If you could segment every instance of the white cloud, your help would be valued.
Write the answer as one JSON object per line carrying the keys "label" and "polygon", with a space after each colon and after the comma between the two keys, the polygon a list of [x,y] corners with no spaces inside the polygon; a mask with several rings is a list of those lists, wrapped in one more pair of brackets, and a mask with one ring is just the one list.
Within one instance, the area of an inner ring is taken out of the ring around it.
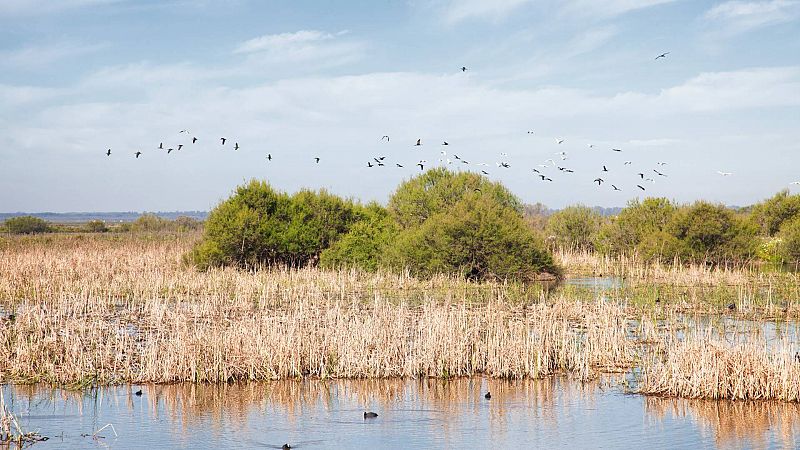
{"label": "white cloud", "polygon": [[440,6],[445,22],[452,24],[473,18],[497,20],[502,19],[520,7],[524,5],[532,2],[532,0],[450,0]]}
{"label": "white cloud", "polygon": [[739,33],[767,25],[795,20],[800,18],[800,1],[792,0],[771,0],[769,1],[728,1],[717,5],[706,12],[704,16],[707,20],[725,27],[725,31],[732,33]]}
{"label": "white cloud", "polygon": [[0,2],[0,16],[30,16],[35,15],[48,14],[70,9],[116,3],[124,1],[125,0],[4,0]]}
{"label": "white cloud", "polygon": [[613,17],[633,11],[647,8],[676,1],[677,0],[562,0],[562,11],[570,15],[585,16],[590,16],[598,18],[608,18]]}
{"label": "white cloud", "polygon": [[365,44],[359,41],[341,39],[349,32],[343,31],[331,33],[315,30],[301,30],[296,32],[266,35],[251,39],[241,43],[235,48],[234,53],[247,55],[248,62],[255,65],[307,62],[320,67],[326,67],[346,64],[361,58],[366,48]]}
{"label": "white cloud", "polygon": [[93,53],[108,47],[106,44],[83,44],[72,42],[59,42],[61,43],[33,45],[0,54],[0,65],[5,66],[29,68],[34,67],[44,67],[63,60],[77,57]]}

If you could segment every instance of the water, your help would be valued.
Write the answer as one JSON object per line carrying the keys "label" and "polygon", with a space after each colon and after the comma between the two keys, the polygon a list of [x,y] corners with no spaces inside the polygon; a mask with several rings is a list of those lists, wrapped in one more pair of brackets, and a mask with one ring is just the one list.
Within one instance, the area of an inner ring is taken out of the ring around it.
{"label": "water", "polygon": [[[638,448],[798,448],[800,444],[800,405],[768,402],[722,402],[651,398],[628,394],[608,383],[581,384],[563,379],[512,382],[471,378],[446,382],[435,380],[290,381],[225,385],[142,385],[143,396],[133,395],[139,387],[114,387],[97,391],[92,395],[33,387],[4,386],[5,403],[18,415],[25,431],[37,430],[51,440],[34,445],[35,449],[92,448],[139,449],[170,448],[280,448],[285,442],[298,449],[331,448]],[[379,418],[364,421],[364,410],[378,412]],[[108,426],[92,438],[91,434],[111,422],[118,436]],[[489,401],[483,397],[488,389],[493,395]]]}
{"label": "water", "polygon": [[568,278],[564,280],[564,284],[570,286],[575,286],[581,288],[591,289],[596,291],[600,291],[618,289],[623,286],[623,282],[622,278],[616,277],[576,277],[574,278]]}

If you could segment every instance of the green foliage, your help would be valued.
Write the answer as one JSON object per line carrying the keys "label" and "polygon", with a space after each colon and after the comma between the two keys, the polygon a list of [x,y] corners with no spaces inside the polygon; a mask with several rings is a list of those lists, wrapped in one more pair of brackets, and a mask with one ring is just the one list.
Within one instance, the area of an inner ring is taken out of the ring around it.
{"label": "green foliage", "polygon": [[551,215],[547,221],[546,232],[549,240],[562,247],[566,247],[584,250],[593,250],[595,241],[597,237],[603,222],[603,217],[597,212],[591,208],[580,205],[565,208]]}
{"label": "green foliage", "polygon": [[688,257],[694,261],[710,261],[714,262],[729,261],[743,261],[753,257],[756,249],[756,230],[746,221],[739,217],[730,209],[722,205],[714,205],[703,201],[699,201],[689,207],[681,208],[669,223],[669,232],[683,243]]}
{"label": "green foliage", "polygon": [[499,204],[514,209],[520,214],[522,210],[522,204],[512,193],[499,183],[493,183],[478,174],[470,173],[462,173],[456,174],[444,168],[435,168],[428,171],[401,184],[391,198],[388,205],[389,211],[400,227],[404,229],[419,226],[429,218],[451,207],[467,195],[479,190],[482,195],[493,199]]}
{"label": "green foliage", "polygon": [[220,265],[233,265],[241,267],[251,267],[263,264],[284,264],[292,266],[301,266],[316,262],[322,251],[328,247],[341,235],[347,232],[352,225],[364,217],[363,208],[323,191],[316,192],[305,190],[291,196],[274,190],[265,182],[254,180],[245,185],[238,187],[233,196],[219,204],[210,214],[205,224],[204,238],[192,253],[192,259],[201,268]]}
{"label": "green foliage", "polygon": [[91,220],[85,224],[86,231],[94,233],[100,233],[107,232],[108,228],[105,222],[101,220]]}
{"label": "green foliage", "polygon": [[387,248],[393,241],[399,230],[396,224],[386,209],[376,204],[371,204],[365,210],[366,218],[352,225],[349,231],[330,247],[324,250],[320,256],[320,266],[326,268],[356,267],[373,272],[379,268],[381,259]]}
{"label": "green foliage", "polygon": [[159,232],[168,230],[170,227],[170,221],[151,213],[145,213],[131,223],[130,230],[136,232]]}
{"label": "green foliage", "polygon": [[180,232],[186,232],[198,230],[202,228],[202,222],[198,220],[191,217],[185,216],[178,216],[171,224],[172,228]]}
{"label": "green foliage", "polygon": [[20,216],[7,219],[4,223],[3,226],[6,232],[13,234],[26,234],[47,233],[53,231],[50,223],[40,218],[32,216]]}
{"label": "green foliage", "polygon": [[617,217],[602,227],[598,234],[597,243],[600,250],[610,254],[632,253],[646,237],[664,231],[677,209],[677,205],[665,198],[647,198],[641,202],[637,200],[630,201]]}
{"label": "green foliage", "polygon": [[800,263],[800,216],[784,223],[780,229],[779,236],[781,241],[780,252],[782,259],[786,262],[792,264],[796,264]]}
{"label": "green foliage", "polygon": [[457,273],[471,279],[509,279],[532,280],[541,272],[560,273],[551,257],[536,234],[526,224],[521,212],[520,202],[503,186],[471,173],[456,174],[443,169],[434,169],[401,185],[389,203],[389,209],[400,225],[401,231],[386,250],[383,259],[388,266],[407,269],[416,275],[427,276],[439,273]]}
{"label": "green foliage", "polygon": [[800,216],[800,195],[791,195],[788,190],[783,190],[772,197],[764,201],[753,206],[751,212],[751,217],[754,222],[758,224],[762,233],[769,236],[775,235],[779,230],[783,223],[796,217]]}

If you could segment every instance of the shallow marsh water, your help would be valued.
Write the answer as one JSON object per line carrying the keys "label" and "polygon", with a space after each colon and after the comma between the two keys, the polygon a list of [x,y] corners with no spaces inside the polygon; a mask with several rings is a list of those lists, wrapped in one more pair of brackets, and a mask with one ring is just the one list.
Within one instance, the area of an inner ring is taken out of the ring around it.
{"label": "shallow marsh water", "polygon": [[[51,439],[34,445],[34,449],[86,448],[148,449],[161,448],[280,448],[285,442],[298,449],[329,448],[796,448],[800,445],[800,405],[788,403],[703,401],[653,398],[624,393],[615,382],[581,384],[561,378],[531,381],[503,381],[474,378],[445,381],[433,379],[419,380],[291,381],[222,385],[145,385],[141,397],[133,393],[141,387],[122,386],[97,390],[89,394],[31,386],[3,386],[7,406],[18,416],[25,431],[37,431]],[[377,411],[379,418],[364,421],[363,411]],[[91,434],[110,422],[115,428],[106,427],[94,439]],[[486,391],[493,393],[490,401],[483,398]]]}

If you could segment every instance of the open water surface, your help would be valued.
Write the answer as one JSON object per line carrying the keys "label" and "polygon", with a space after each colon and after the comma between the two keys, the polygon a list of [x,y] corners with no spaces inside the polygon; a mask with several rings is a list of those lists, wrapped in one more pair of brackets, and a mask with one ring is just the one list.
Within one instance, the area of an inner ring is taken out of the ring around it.
{"label": "open water surface", "polygon": [[[179,384],[112,387],[80,393],[33,386],[3,386],[6,406],[17,415],[25,431],[38,431],[51,439],[34,445],[33,449],[153,449],[158,448],[213,449],[279,448],[285,443],[296,449],[351,448],[578,448],[672,449],[676,448],[741,449],[800,448],[800,405],[775,402],[700,401],[656,398],[627,394],[613,382],[583,384],[562,378],[530,381],[503,381],[472,378],[447,381],[431,380],[285,381],[265,383],[206,385]],[[378,412],[378,418],[364,420],[364,410]],[[483,397],[488,390],[493,396],[488,400]]]}

